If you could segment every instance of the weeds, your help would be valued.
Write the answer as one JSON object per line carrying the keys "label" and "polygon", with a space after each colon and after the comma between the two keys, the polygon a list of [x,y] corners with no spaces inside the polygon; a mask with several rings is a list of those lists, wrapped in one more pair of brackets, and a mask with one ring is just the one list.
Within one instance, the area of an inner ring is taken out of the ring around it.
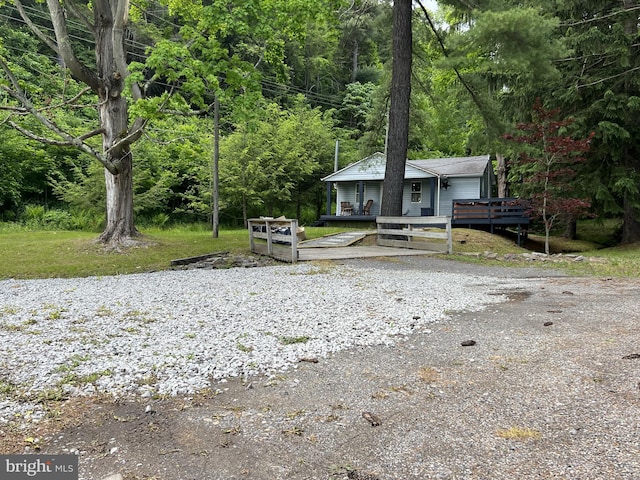
{"label": "weeds", "polygon": [[99,306],[95,313],[96,318],[97,317],[108,317],[113,315],[113,311],[102,304],[101,306]]}
{"label": "weeds", "polygon": [[68,399],[68,396],[60,386],[55,388],[47,389],[40,391],[36,393],[35,398],[36,403],[41,403],[41,404],[54,401],[56,402],[60,402]]}
{"label": "weeds", "polygon": [[294,426],[288,429],[282,430],[283,435],[302,436],[304,432],[304,428],[303,428],[299,426]]}
{"label": "weeds", "polygon": [[530,428],[524,427],[511,427],[507,429],[501,429],[496,432],[496,435],[501,438],[520,441],[527,440],[536,440],[541,438],[542,436],[540,432],[536,430]]}
{"label": "weeds", "polygon": [[18,313],[19,312],[18,308],[10,306],[4,306],[0,308],[0,319],[2,316],[9,315],[14,315]]}
{"label": "weeds", "polygon": [[439,380],[440,376],[439,372],[435,368],[431,367],[421,367],[418,373],[418,377],[423,381],[430,384],[435,383]]}
{"label": "weeds", "polygon": [[1,381],[0,382],[0,395],[10,395],[14,394],[17,390],[17,386],[9,382]]}
{"label": "weeds", "polygon": [[307,412],[303,409],[295,411],[287,413],[286,414],[287,418],[292,419],[294,419],[300,416],[305,414]]}
{"label": "weeds", "polygon": [[278,339],[283,345],[289,345],[302,343],[306,343],[310,340],[310,336],[297,336],[299,337],[291,336],[279,336]]}
{"label": "weeds", "polygon": [[239,341],[237,341],[236,346],[236,348],[242,352],[247,353],[249,353],[253,351],[253,347],[244,345]]}

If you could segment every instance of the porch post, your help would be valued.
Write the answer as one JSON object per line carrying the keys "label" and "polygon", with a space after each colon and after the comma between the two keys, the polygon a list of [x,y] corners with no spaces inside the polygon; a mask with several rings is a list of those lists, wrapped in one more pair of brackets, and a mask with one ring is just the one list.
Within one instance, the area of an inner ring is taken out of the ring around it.
{"label": "porch post", "polygon": [[332,182],[326,182],[327,187],[326,188],[326,205],[327,203],[326,209],[326,213],[327,215],[331,215],[331,204],[332,206],[331,197],[331,193],[332,185],[331,187]]}
{"label": "porch post", "polygon": [[436,195],[436,181],[435,177],[431,177],[430,180],[430,204],[433,215],[436,215],[435,201]]}
{"label": "porch post", "polygon": [[437,186],[436,191],[437,189],[437,194],[436,207],[434,211],[436,216],[440,216],[440,196],[441,182],[441,178],[439,175],[437,178]]}

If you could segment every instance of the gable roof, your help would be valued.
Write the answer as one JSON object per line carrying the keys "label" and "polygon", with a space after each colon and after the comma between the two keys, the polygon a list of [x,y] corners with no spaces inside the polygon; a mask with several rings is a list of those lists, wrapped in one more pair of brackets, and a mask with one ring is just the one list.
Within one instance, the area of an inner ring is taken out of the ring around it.
{"label": "gable roof", "polygon": [[438,159],[412,160],[408,160],[407,163],[431,173],[435,173],[437,176],[460,177],[478,177],[484,174],[490,159],[490,155],[483,155],[481,156],[459,157],[440,158]]}
{"label": "gable roof", "polygon": [[[481,155],[483,156],[455,157],[433,159],[407,160],[405,168],[405,179],[439,177],[443,176],[452,177],[480,177],[484,175],[490,160],[490,155]],[[386,164],[386,157],[383,153],[378,152],[349,165],[321,179],[323,181],[348,181],[371,180],[384,180]]]}

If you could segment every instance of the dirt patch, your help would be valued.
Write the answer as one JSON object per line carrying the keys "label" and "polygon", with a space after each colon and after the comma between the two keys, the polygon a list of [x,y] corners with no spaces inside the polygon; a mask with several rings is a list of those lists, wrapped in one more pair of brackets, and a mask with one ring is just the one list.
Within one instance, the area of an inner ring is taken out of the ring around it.
{"label": "dirt patch", "polygon": [[[285,375],[231,380],[213,385],[211,389],[189,397],[114,402],[103,399],[86,400],[80,409],[64,408],[69,423],[44,431],[41,449],[48,453],[79,453],[81,479],[100,479],[115,472],[130,480],[223,479],[467,479],[546,478],[630,480],[640,478],[640,360],[636,359],[640,329],[638,303],[640,284],[634,281],[532,277],[526,289],[508,292],[511,300],[479,312],[461,312],[407,338],[399,338],[395,345],[351,349],[314,362],[302,362]],[[416,268],[474,268],[476,273],[487,273],[477,267],[454,267],[415,258],[383,264],[394,275]],[[476,342],[471,346],[461,346],[467,339]]]}

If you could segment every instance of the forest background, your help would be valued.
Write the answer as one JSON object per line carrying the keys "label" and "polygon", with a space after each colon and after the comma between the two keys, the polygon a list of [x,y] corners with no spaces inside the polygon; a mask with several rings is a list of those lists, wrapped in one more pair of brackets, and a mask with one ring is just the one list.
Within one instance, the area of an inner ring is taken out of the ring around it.
{"label": "forest background", "polygon": [[[310,224],[325,210],[325,187],[319,179],[334,170],[335,143],[339,141],[339,167],[384,149],[390,87],[392,3],[384,1],[247,0],[232,2],[212,1],[205,5],[188,1],[131,3],[125,36],[129,79],[144,91],[143,97],[130,99],[130,116],[145,119],[139,140],[132,144],[134,208],[137,225],[210,222],[213,210],[214,112],[219,117],[219,212],[222,225],[239,226],[250,216],[282,214]],[[429,158],[490,153],[507,161],[508,194],[519,195],[531,164],[515,163],[521,146],[504,140],[522,122],[531,122],[536,100],[571,121],[563,123],[562,134],[591,139],[591,147],[564,190],[590,203],[587,215],[621,219],[620,243],[640,242],[640,159],[637,115],[640,110],[638,36],[640,6],[633,0],[599,1],[561,0],[532,2],[443,0],[436,11],[414,1],[413,60],[408,158]],[[4,65],[0,106],[0,221],[63,229],[99,230],[104,227],[106,195],[104,166],[80,148],[47,142],[33,111],[42,113],[65,132],[78,132],[97,122],[99,98],[76,80],[59,56],[26,24],[29,17],[46,36],[53,28],[47,7],[40,2],[11,2],[0,6],[0,56]],[[92,23],[68,20],[69,38],[82,62],[95,63]],[[213,11],[207,35],[198,34],[204,7]],[[10,93],[19,86],[35,109],[28,111]],[[69,11],[92,6],[64,1]],[[94,139],[81,137],[89,147]]]}

